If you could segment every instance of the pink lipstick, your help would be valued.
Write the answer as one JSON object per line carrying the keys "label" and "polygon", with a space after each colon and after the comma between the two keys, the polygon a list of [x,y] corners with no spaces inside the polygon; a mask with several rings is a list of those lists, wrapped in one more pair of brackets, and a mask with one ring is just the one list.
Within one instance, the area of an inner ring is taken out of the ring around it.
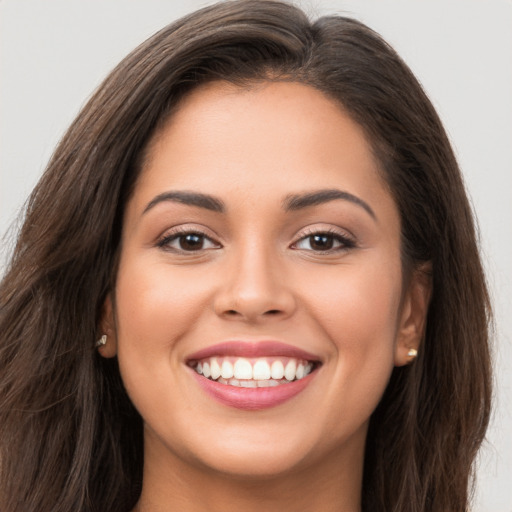
{"label": "pink lipstick", "polygon": [[189,356],[187,360],[197,360],[214,356],[235,356],[251,358],[270,356],[276,356],[293,357],[299,359],[304,359],[314,361],[319,361],[319,357],[296,347],[283,343],[275,341],[247,342],[243,341],[226,341],[203,349]]}
{"label": "pink lipstick", "polygon": [[251,342],[229,341],[200,350],[186,359],[193,376],[204,391],[216,400],[225,405],[246,410],[258,410],[279,405],[294,397],[306,388],[314,378],[316,370],[321,363],[317,356],[293,346],[273,341]]}

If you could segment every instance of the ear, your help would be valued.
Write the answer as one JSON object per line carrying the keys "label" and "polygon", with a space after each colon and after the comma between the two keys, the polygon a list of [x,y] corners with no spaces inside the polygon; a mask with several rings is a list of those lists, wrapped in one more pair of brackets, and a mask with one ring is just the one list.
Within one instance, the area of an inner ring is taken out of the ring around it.
{"label": "ear", "polygon": [[114,310],[111,295],[109,294],[105,300],[104,305],[103,303],[101,318],[99,328],[100,335],[98,337],[99,339],[102,335],[106,335],[106,343],[98,347],[98,351],[100,355],[106,358],[111,358],[117,356],[117,334]]}
{"label": "ear", "polygon": [[415,359],[416,355],[412,350],[419,351],[425,328],[428,309],[432,292],[432,267],[431,263],[425,263],[414,270],[405,291],[402,306],[397,335],[397,341],[395,351],[395,366],[402,366],[410,363]]}

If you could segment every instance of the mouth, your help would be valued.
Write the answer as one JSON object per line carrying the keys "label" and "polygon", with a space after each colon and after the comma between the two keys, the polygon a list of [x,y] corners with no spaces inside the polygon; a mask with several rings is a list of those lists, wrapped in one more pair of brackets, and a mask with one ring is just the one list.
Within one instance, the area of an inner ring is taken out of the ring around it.
{"label": "mouth", "polygon": [[276,342],[249,343],[245,342],[228,342],[201,350],[188,358],[187,363],[198,383],[210,396],[225,405],[247,410],[258,410],[281,404],[295,396],[309,385],[321,364],[318,357],[289,345]]}
{"label": "mouth", "polygon": [[199,375],[224,385],[248,388],[257,388],[274,387],[300,380],[308,376],[317,366],[318,362],[288,357],[273,357],[249,358],[230,356],[220,356],[188,361],[188,365]]}

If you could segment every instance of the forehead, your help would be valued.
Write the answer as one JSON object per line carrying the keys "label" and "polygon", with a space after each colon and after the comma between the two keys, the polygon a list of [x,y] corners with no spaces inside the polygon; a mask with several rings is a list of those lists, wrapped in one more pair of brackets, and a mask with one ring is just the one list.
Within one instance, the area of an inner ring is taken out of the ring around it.
{"label": "forehead", "polygon": [[249,201],[262,195],[267,199],[314,188],[343,188],[356,195],[370,198],[387,192],[376,160],[362,128],[344,111],[341,105],[314,88],[299,83],[287,82],[262,82],[244,88],[223,82],[214,82],[198,88],[185,97],[174,113],[154,136],[148,146],[146,157],[133,199],[142,203],[165,189],[192,189],[227,197],[227,201],[242,198]]}

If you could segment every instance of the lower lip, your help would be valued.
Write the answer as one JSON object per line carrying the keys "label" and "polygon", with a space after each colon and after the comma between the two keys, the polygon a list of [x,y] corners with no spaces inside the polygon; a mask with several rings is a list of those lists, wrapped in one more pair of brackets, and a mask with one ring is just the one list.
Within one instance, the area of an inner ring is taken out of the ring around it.
{"label": "lower lip", "polygon": [[204,391],[220,403],[232,407],[245,410],[260,410],[273,407],[281,404],[291,399],[305,389],[315,376],[315,371],[302,379],[272,387],[252,388],[246,388],[228,385],[219,383],[206,378],[191,370],[198,383]]}

